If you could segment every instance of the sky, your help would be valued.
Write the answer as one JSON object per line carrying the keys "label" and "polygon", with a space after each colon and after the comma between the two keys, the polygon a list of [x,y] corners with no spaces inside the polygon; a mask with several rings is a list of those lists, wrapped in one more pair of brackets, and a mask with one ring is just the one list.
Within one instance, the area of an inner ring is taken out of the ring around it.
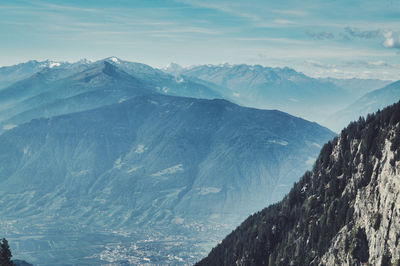
{"label": "sky", "polygon": [[204,64],[258,64],[271,67],[291,67],[313,77],[362,78],[374,78],[396,80],[400,80],[400,0],[331,0],[301,0],[278,1],[266,0],[231,0],[227,1],[215,0],[82,0],[69,1],[55,0],[50,1],[42,0],[1,0],[0,5],[0,66],[11,65],[31,60],[76,61],[83,58],[94,60],[115,56],[125,60],[144,63],[156,67],[162,67],[172,62],[185,66]]}

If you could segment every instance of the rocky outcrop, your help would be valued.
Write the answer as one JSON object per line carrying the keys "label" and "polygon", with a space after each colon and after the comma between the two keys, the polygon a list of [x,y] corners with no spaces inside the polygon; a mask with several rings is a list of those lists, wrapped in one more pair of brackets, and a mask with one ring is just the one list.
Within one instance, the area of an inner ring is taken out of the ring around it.
{"label": "rocky outcrop", "polygon": [[[399,162],[396,162],[394,166],[390,163],[394,158],[394,154],[390,147],[392,146],[392,142],[386,139],[381,158],[373,157],[373,167],[374,179],[366,187],[359,189],[353,204],[354,212],[353,221],[347,225],[344,226],[332,241],[328,250],[321,259],[320,265],[353,265],[356,261],[353,255],[355,252],[351,244],[355,245],[356,232],[361,229],[365,231],[367,243],[366,249],[369,256],[367,261],[372,265],[388,265],[384,263],[390,260],[394,262],[399,260],[400,252],[399,239],[400,241],[400,221],[399,217],[400,213],[400,171]],[[360,165],[360,170],[349,183],[344,192],[354,190],[356,181],[362,178],[362,165]],[[387,131],[389,139],[398,132],[398,125]],[[357,151],[361,148],[358,144]]]}

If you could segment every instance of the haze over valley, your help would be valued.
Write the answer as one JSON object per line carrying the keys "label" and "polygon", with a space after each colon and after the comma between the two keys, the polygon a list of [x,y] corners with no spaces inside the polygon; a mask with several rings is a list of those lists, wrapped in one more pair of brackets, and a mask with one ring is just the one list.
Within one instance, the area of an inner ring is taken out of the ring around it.
{"label": "haze over valley", "polygon": [[400,206],[398,195],[399,174],[400,66],[400,7],[394,1],[283,1],[279,2],[206,0],[136,1],[17,1],[5,0],[0,5],[0,207],[0,265],[272,265],[398,265],[400,254],[398,219]]}

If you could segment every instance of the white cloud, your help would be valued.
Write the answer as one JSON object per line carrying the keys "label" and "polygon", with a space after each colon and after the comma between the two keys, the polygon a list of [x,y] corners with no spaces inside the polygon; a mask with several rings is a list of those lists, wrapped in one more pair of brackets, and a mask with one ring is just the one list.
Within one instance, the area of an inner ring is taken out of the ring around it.
{"label": "white cloud", "polygon": [[348,35],[352,37],[364,39],[383,39],[382,44],[384,47],[389,48],[395,48],[400,49],[400,34],[399,32],[395,32],[391,30],[385,29],[367,30],[363,31],[359,29],[356,28],[346,27],[345,30]]}
{"label": "white cloud", "polygon": [[37,2],[38,5],[48,9],[50,10],[65,11],[69,11],[92,12],[96,12],[100,11],[98,9],[90,8],[85,8],[72,6],[66,5],[51,4],[49,3]]}
{"label": "white cloud", "polygon": [[294,24],[294,22],[286,19],[276,19],[275,18],[274,23],[281,24]]}
{"label": "white cloud", "polygon": [[307,15],[308,13],[304,11],[298,10],[279,10],[275,9],[274,11],[273,9],[273,12],[281,14],[296,16],[303,17]]}
{"label": "white cloud", "polygon": [[369,62],[369,63],[374,66],[386,66],[388,65],[385,61],[381,60],[377,60],[379,61]]}
{"label": "white cloud", "polygon": [[400,35],[397,33],[393,33],[395,32],[387,30],[383,32],[384,41],[382,43],[384,47],[389,48],[396,48],[400,49]]}

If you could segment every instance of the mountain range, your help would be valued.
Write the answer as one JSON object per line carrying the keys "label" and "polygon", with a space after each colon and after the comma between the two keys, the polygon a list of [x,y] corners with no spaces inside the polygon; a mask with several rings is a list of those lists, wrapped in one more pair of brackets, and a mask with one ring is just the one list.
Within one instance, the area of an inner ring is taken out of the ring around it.
{"label": "mountain range", "polygon": [[[71,65],[47,67],[0,90],[0,115],[3,131],[0,137],[0,170],[1,232],[9,239],[14,253],[20,258],[39,265],[53,265],[61,261],[66,264],[133,263],[183,264],[193,262],[204,255],[206,251],[249,214],[281,198],[301,173],[310,167],[322,144],[333,137],[334,133],[319,125],[276,110],[261,110],[239,106],[222,99],[199,99],[205,91],[210,98],[212,89],[194,81],[185,81],[142,64],[125,62],[116,58]],[[166,83],[170,90],[160,90]],[[195,97],[199,98],[180,97],[173,94]]]}
{"label": "mountain range", "polygon": [[71,69],[77,68],[90,64],[90,61],[84,59],[74,63],[55,61],[48,60],[44,61],[39,61],[33,60],[15,65],[9,66],[0,67],[0,89],[8,86],[16,82],[30,77],[36,73],[44,69]]}
{"label": "mountain range", "polygon": [[[18,86],[25,88],[29,91],[36,92],[35,96],[39,97],[38,93],[53,87],[62,87],[61,78],[67,84],[75,83],[77,90],[69,96],[68,101],[75,101],[73,97],[85,93],[88,88],[80,90],[78,86],[95,86],[94,82],[79,82],[73,75],[82,72],[90,72],[94,65],[108,63],[134,78],[143,85],[155,92],[168,95],[212,99],[216,98],[225,99],[246,106],[267,109],[278,109],[300,117],[315,121],[337,132],[349,123],[359,117],[395,102],[399,98],[394,97],[392,101],[375,97],[376,106],[361,107],[370,93],[389,85],[391,81],[371,79],[345,79],[325,78],[315,79],[289,68],[272,68],[255,65],[203,65],[184,68],[176,64],[171,64],[162,71],[144,64],[125,61],[115,57],[110,57],[96,62],[91,62],[87,60],[81,60],[75,63],[48,61],[39,62],[31,61],[13,66],[0,68],[0,91],[3,86],[2,98],[7,99],[10,92],[18,91]],[[30,102],[25,103],[20,100],[18,106],[7,104],[3,99],[0,111],[0,130],[10,128],[19,123],[28,121],[34,117],[49,117],[53,115],[88,109],[96,105],[88,99],[86,108],[76,106],[69,110],[61,108],[67,96],[53,96],[54,100],[46,102],[30,99]],[[107,100],[111,103],[127,100],[129,93],[125,91],[119,99],[116,94]],[[57,91],[53,89],[52,93],[58,95]],[[56,102],[61,97],[63,103]],[[97,86],[101,86],[102,82],[98,81]],[[38,89],[34,86],[45,86]],[[103,92],[110,95],[112,92]],[[20,106],[25,104],[25,108]]]}
{"label": "mountain range", "polygon": [[[337,131],[350,121],[392,103],[397,99],[398,83],[378,80],[364,80],[314,79],[292,69],[242,65],[210,65],[185,68],[173,64],[162,71],[144,64],[125,61],[115,57],[92,62],[84,59],[75,63],[47,61],[42,62],[32,61],[14,66],[0,68],[0,150],[0,200],[2,204],[0,230],[10,241],[14,252],[18,257],[40,265],[53,265],[62,261],[66,264],[96,264],[105,263],[128,264],[193,264],[247,216],[282,198],[301,174],[312,166],[322,145],[335,136],[333,132],[319,125],[277,110],[260,110],[235,104],[280,109],[315,120],[327,119],[324,123]],[[326,153],[332,152],[345,133],[348,142],[364,145],[373,138],[370,123],[386,132],[380,114],[352,124],[330,143],[321,152],[312,172],[307,172],[300,183],[312,176],[316,179],[332,170],[319,171],[326,163]],[[238,228],[240,236],[232,242],[248,241],[246,245],[230,247],[237,251],[235,257],[226,257],[225,263],[262,263],[257,259],[258,242],[251,243],[256,229],[268,247],[279,242],[266,242],[264,233],[269,230],[246,221]],[[295,192],[301,186],[297,184],[283,201],[251,217],[256,220],[261,216],[278,217],[282,214],[298,219],[299,207],[288,212],[286,202],[304,204]],[[218,258],[220,247],[232,240],[230,236],[202,262],[224,264]],[[275,263],[287,256],[279,249],[267,250]],[[321,193],[322,184],[326,187],[345,185],[321,181],[311,193]],[[319,247],[327,249],[324,241],[333,237],[333,233],[316,240]],[[282,235],[283,230],[273,236],[291,242],[295,238]],[[349,172],[339,155],[340,172]],[[354,201],[348,194],[345,199],[337,199],[337,204]],[[304,209],[307,215],[314,212],[306,203]],[[363,161],[361,172],[372,166]],[[364,90],[369,92],[350,105]],[[276,244],[288,252],[292,249],[281,244]],[[290,223],[284,232],[293,230]],[[347,263],[357,261],[349,257]],[[379,144],[385,136],[379,135]],[[351,166],[356,168],[357,158]]]}
{"label": "mountain range", "polygon": [[[345,108],[359,97],[375,89],[378,89],[390,83],[390,81],[367,79],[352,79],[314,78],[307,76],[288,67],[280,68],[265,67],[260,65],[232,65],[228,64],[218,65],[204,65],[188,67],[185,68],[175,64],[171,64],[163,70],[178,77],[187,78],[191,78],[212,88],[216,91],[220,92],[223,97],[239,104],[264,109],[277,109],[326,125],[326,117]],[[342,125],[343,128],[347,123]]]}
{"label": "mountain range", "polygon": [[[143,64],[128,62],[113,57],[91,63],[86,60],[82,60],[74,64],[60,63],[53,67],[44,67],[47,61],[35,64],[31,71],[35,71],[38,67],[42,67],[39,71],[27,78],[19,80],[11,85],[0,90],[0,132],[35,118],[46,117],[91,109],[113,103],[124,101],[144,91],[171,95],[186,96],[201,98],[219,98],[217,93],[200,84],[189,81],[178,80],[174,77]],[[24,65],[25,72],[27,67],[34,63],[29,62]]]}

